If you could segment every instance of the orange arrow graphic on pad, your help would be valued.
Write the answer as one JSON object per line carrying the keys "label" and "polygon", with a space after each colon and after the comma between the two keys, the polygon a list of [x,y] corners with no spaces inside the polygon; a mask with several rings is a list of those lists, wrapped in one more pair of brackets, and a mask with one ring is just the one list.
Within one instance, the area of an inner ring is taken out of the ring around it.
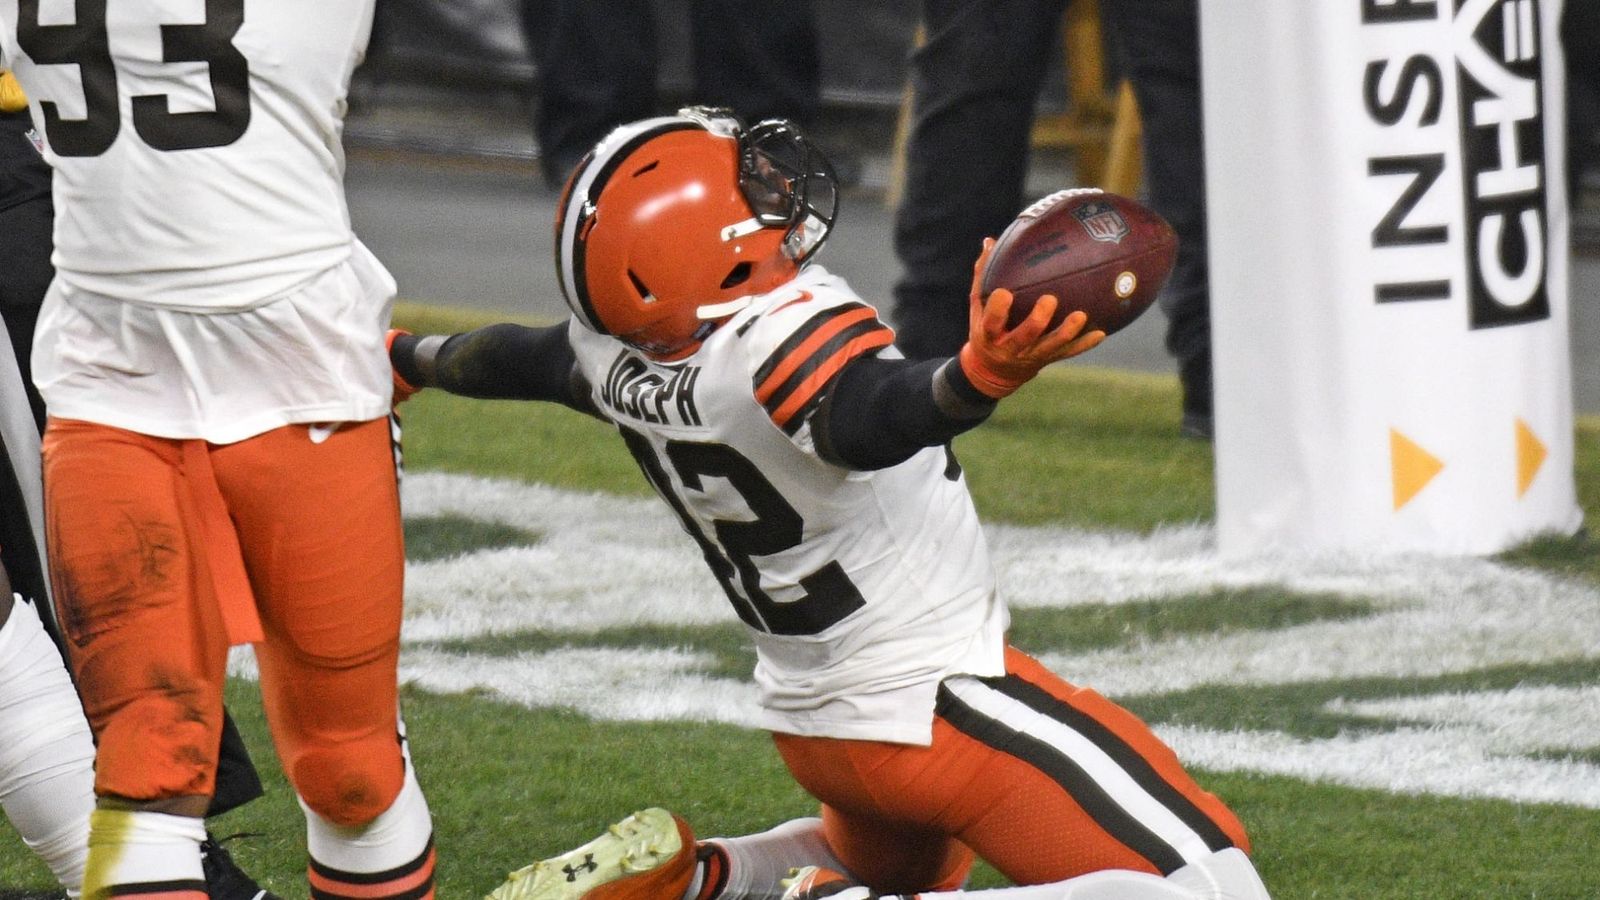
{"label": "orange arrow graphic on pad", "polygon": [[1548,455],[1547,447],[1538,438],[1524,420],[1519,417],[1516,421],[1516,445],[1518,488],[1518,498],[1522,497],[1527,491],[1540,470]]}
{"label": "orange arrow graphic on pad", "polygon": [[1390,428],[1390,442],[1394,509],[1397,511],[1413,499],[1444,467],[1444,462],[1395,429]]}

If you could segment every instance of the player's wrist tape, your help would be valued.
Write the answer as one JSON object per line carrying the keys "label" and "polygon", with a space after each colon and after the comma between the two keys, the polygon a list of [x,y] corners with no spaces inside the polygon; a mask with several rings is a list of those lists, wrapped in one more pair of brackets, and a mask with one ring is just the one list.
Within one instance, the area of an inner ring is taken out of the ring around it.
{"label": "player's wrist tape", "polygon": [[988,365],[970,341],[962,347],[957,359],[963,373],[974,388],[987,397],[998,400],[1008,396],[1013,393],[1035,375],[1037,370],[1030,370],[1020,376],[998,372]]}
{"label": "player's wrist tape", "polygon": [[409,332],[402,329],[391,329],[386,336],[386,347],[391,364],[396,403],[403,401],[421,390],[423,381],[415,366],[415,346],[420,340]]}
{"label": "player's wrist tape", "polygon": [[968,421],[984,419],[992,413],[996,406],[997,400],[976,387],[958,360],[953,358],[944,363],[935,371],[932,382],[932,391],[935,404],[942,413],[956,421]]}

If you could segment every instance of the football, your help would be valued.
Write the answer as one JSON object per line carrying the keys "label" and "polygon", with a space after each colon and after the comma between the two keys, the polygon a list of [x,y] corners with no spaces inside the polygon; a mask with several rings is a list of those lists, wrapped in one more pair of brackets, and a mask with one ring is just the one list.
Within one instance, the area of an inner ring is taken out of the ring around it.
{"label": "football", "polygon": [[1010,289],[1014,298],[1007,325],[1014,328],[1029,314],[1038,298],[1051,293],[1060,304],[1048,327],[1054,328],[1073,310],[1083,310],[1089,317],[1083,333],[1099,328],[1109,335],[1127,326],[1151,305],[1172,270],[1177,250],[1177,235],[1163,218],[1135,200],[1093,188],[1061,190],[1030,205],[1001,233],[987,263],[980,282],[983,297],[998,288]]}

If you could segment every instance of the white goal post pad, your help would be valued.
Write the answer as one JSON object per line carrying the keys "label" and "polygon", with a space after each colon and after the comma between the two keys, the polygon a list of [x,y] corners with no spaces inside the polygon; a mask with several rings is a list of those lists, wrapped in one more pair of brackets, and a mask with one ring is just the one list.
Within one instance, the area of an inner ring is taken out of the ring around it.
{"label": "white goal post pad", "polygon": [[1564,180],[1564,92],[1556,0],[1206,0],[1201,9],[1217,432],[1218,542],[1224,554],[1295,548],[1489,554],[1541,533],[1574,533],[1581,523],[1573,476],[1574,423],[1568,322],[1570,246]]}

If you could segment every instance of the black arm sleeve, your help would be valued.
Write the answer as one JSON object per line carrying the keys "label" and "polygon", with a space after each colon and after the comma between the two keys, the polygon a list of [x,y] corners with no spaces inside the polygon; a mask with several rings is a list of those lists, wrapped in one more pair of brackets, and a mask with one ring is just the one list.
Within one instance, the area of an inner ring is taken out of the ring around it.
{"label": "black arm sleeve", "polygon": [[594,414],[587,383],[578,372],[575,355],[567,338],[566,325],[536,328],[506,323],[493,325],[443,338],[399,335],[391,346],[390,359],[398,375],[417,387],[438,387],[455,394],[482,399],[518,399],[556,402],[582,412]]}
{"label": "black arm sleeve", "polygon": [[810,420],[819,454],[830,462],[859,470],[881,469],[904,461],[925,447],[939,446],[986,420],[997,403],[976,390],[967,379],[956,360],[913,360],[861,357],[844,369]]}

